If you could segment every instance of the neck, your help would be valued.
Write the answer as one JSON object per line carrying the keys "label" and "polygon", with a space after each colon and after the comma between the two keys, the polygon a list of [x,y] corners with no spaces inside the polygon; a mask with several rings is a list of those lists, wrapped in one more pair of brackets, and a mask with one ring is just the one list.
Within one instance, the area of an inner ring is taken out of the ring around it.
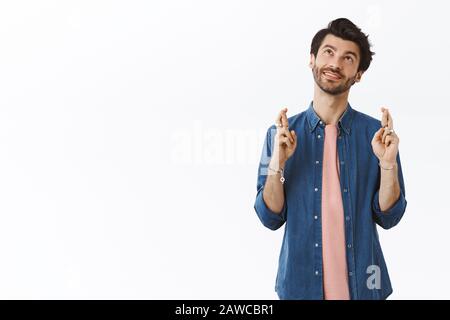
{"label": "neck", "polygon": [[331,95],[323,91],[315,84],[314,96],[313,103],[313,107],[318,116],[327,124],[331,124],[336,125],[342,115],[345,111],[347,107],[349,90],[346,91],[338,95]]}

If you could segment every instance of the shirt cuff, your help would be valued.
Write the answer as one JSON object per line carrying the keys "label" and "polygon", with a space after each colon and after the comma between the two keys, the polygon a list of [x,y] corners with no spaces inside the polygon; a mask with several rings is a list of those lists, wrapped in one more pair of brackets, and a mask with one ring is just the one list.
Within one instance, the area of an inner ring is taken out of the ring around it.
{"label": "shirt cuff", "polygon": [[283,205],[282,212],[278,213],[273,212],[265,203],[263,197],[263,186],[258,191],[254,206],[256,212],[263,225],[272,230],[276,230],[282,226],[286,220],[286,210],[287,212],[286,203],[286,199]]}
{"label": "shirt cuff", "polygon": [[381,211],[379,204],[379,190],[377,190],[374,196],[372,206],[373,211],[375,220],[381,227],[385,229],[389,229],[395,226],[401,219],[404,213],[406,208],[407,202],[404,195],[400,189],[400,196],[391,208],[385,211]]}

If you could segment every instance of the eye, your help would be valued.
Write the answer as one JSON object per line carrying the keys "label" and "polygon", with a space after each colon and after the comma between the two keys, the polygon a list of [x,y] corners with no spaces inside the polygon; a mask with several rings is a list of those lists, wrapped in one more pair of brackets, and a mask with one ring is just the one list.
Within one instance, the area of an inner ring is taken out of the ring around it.
{"label": "eye", "polygon": [[347,56],[345,57],[346,61],[347,61],[351,63],[353,63],[353,58],[351,56]]}
{"label": "eye", "polygon": [[325,49],[324,52],[328,54],[332,54],[333,53],[331,49]]}

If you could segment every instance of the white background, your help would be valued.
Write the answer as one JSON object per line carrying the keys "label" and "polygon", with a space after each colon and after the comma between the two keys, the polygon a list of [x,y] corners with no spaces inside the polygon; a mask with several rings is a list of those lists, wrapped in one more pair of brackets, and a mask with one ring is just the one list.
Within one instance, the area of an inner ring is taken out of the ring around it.
{"label": "white background", "polygon": [[262,226],[253,208],[256,191],[257,166],[265,133],[281,107],[288,106],[290,116],[306,109],[313,95],[313,79],[308,65],[310,41],[316,32],[337,17],[347,17],[369,34],[376,55],[362,82],[352,88],[349,101],[355,109],[380,119],[380,106],[389,106],[398,132],[408,206],[402,222],[393,229],[379,232],[394,289],[391,299],[448,298],[450,260],[447,247],[450,241],[449,176],[449,103],[450,47],[448,37],[448,6],[445,1],[252,1],[0,1],[0,298],[48,299],[52,298],[99,299],[277,299],[274,288],[278,259],[284,227],[274,232]]}

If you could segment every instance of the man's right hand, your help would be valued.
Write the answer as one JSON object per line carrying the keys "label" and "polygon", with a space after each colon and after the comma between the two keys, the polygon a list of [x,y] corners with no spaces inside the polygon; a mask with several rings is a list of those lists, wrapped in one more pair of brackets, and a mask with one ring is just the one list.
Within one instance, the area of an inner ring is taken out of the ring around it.
{"label": "man's right hand", "polygon": [[275,137],[274,148],[273,154],[271,160],[271,165],[275,169],[284,168],[285,162],[291,157],[295,150],[297,145],[297,138],[296,134],[294,130],[289,130],[289,126],[287,116],[286,114],[288,109],[287,108],[283,108],[278,115],[275,121],[275,124],[277,128],[277,132]]}

